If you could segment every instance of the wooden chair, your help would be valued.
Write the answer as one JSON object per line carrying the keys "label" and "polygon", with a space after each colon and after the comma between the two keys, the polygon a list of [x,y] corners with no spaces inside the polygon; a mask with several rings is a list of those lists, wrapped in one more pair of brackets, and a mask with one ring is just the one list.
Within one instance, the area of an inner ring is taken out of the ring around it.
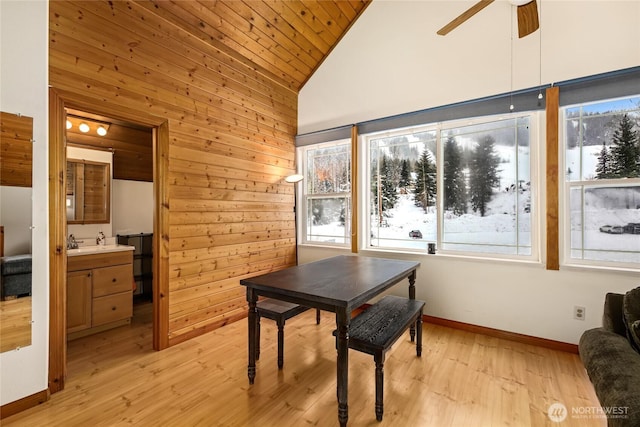
{"label": "wooden chair", "polygon": [[[291,318],[309,309],[310,308],[275,299],[264,299],[257,302],[256,307],[257,311],[256,356],[256,360],[259,359],[260,351],[260,319],[264,317],[275,321],[278,328],[278,368],[282,370],[284,357],[284,327],[286,320]],[[320,324],[320,310],[316,309],[316,323]]]}

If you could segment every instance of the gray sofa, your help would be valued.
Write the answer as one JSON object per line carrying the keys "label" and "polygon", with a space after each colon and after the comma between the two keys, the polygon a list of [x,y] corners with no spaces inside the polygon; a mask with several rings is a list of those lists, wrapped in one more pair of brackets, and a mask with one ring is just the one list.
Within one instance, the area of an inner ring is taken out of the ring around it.
{"label": "gray sofa", "polygon": [[637,325],[640,318],[640,293],[637,289],[624,294],[608,293],[605,298],[603,321],[603,327],[588,330],[584,332],[580,339],[579,346],[579,353],[602,407],[604,411],[614,411],[607,417],[608,427],[621,427],[640,426],[640,353],[634,348],[635,340],[630,331],[632,323]]}

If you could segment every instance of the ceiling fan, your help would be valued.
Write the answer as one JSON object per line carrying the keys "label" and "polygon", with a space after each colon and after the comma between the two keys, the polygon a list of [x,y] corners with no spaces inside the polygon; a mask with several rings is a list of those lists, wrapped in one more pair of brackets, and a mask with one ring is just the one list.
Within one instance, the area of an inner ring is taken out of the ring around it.
{"label": "ceiling fan", "polygon": [[[517,6],[518,30],[519,38],[522,38],[536,31],[539,27],[538,10],[536,0],[509,0],[511,4]],[[495,0],[481,0],[436,32],[439,35],[444,36],[454,29],[491,4]]]}

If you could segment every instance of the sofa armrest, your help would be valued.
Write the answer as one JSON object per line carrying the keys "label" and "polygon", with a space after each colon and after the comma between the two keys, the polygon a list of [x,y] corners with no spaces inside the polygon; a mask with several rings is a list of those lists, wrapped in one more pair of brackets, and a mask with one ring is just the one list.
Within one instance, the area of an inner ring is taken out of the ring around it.
{"label": "sofa armrest", "polygon": [[626,328],[623,315],[623,301],[624,295],[616,293],[607,293],[605,297],[603,320],[602,320],[604,329],[611,331],[626,337]]}
{"label": "sofa armrest", "polygon": [[608,417],[608,427],[627,427],[640,425],[640,354],[634,351],[626,338],[603,328],[596,328],[584,332],[580,339],[579,346],[579,353],[602,407],[607,408],[625,408],[620,410],[625,412],[620,418]]}

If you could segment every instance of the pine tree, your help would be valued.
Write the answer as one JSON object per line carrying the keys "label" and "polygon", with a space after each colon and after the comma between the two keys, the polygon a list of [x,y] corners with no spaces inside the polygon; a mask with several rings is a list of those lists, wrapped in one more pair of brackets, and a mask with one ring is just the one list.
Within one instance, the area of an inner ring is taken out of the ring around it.
{"label": "pine tree", "polygon": [[470,193],[471,205],[474,212],[479,211],[481,216],[485,216],[487,206],[493,195],[493,189],[499,185],[498,167],[500,160],[494,149],[494,140],[492,136],[486,136],[480,140],[474,150],[470,165]]}
{"label": "pine tree", "polygon": [[407,188],[410,184],[410,165],[408,159],[403,159],[401,165],[401,169],[399,186],[402,188]]}
{"label": "pine tree", "polygon": [[614,176],[613,169],[613,164],[612,157],[608,149],[604,143],[602,149],[598,157],[598,162],[596,168],[596,179],[605,179],[610,178]]}
{"label": "pine tree", "polygon": [[467,212],[467,192],[464,174],[463,173],[463,160],[462,151],[453,137],[449,137],[445,143],[443,157],[444,166],[443,181],[444,198],[443,199],[443,207],[445,211],[449,210],[454,212],[457,216]]}
{"label": "pine tree", "polygon": [[611,150],[613,169],[614,176],[618,178],[632,178],[640,176],[640,143],[638,133],[633,130],[634,124],[626,113],[620,121],[619,126],[614,132]]}
{"label": "pine tree", "polygon": [[382,210],[384,212],[394,207],[398,197],[395,183],[393,177],[393,165],[391,160],[387,156],[383,156],[380,169],[381,181]]}
{"label": "pine tree", "polygon": [[416,163],[416,178],[414,198],[416,206],[421,206],[426,212],[428,207],[434,205],[436,200],[436,168],[435,164],[432,160],[431,155],[428,150],[424,150],[420,158]]}

